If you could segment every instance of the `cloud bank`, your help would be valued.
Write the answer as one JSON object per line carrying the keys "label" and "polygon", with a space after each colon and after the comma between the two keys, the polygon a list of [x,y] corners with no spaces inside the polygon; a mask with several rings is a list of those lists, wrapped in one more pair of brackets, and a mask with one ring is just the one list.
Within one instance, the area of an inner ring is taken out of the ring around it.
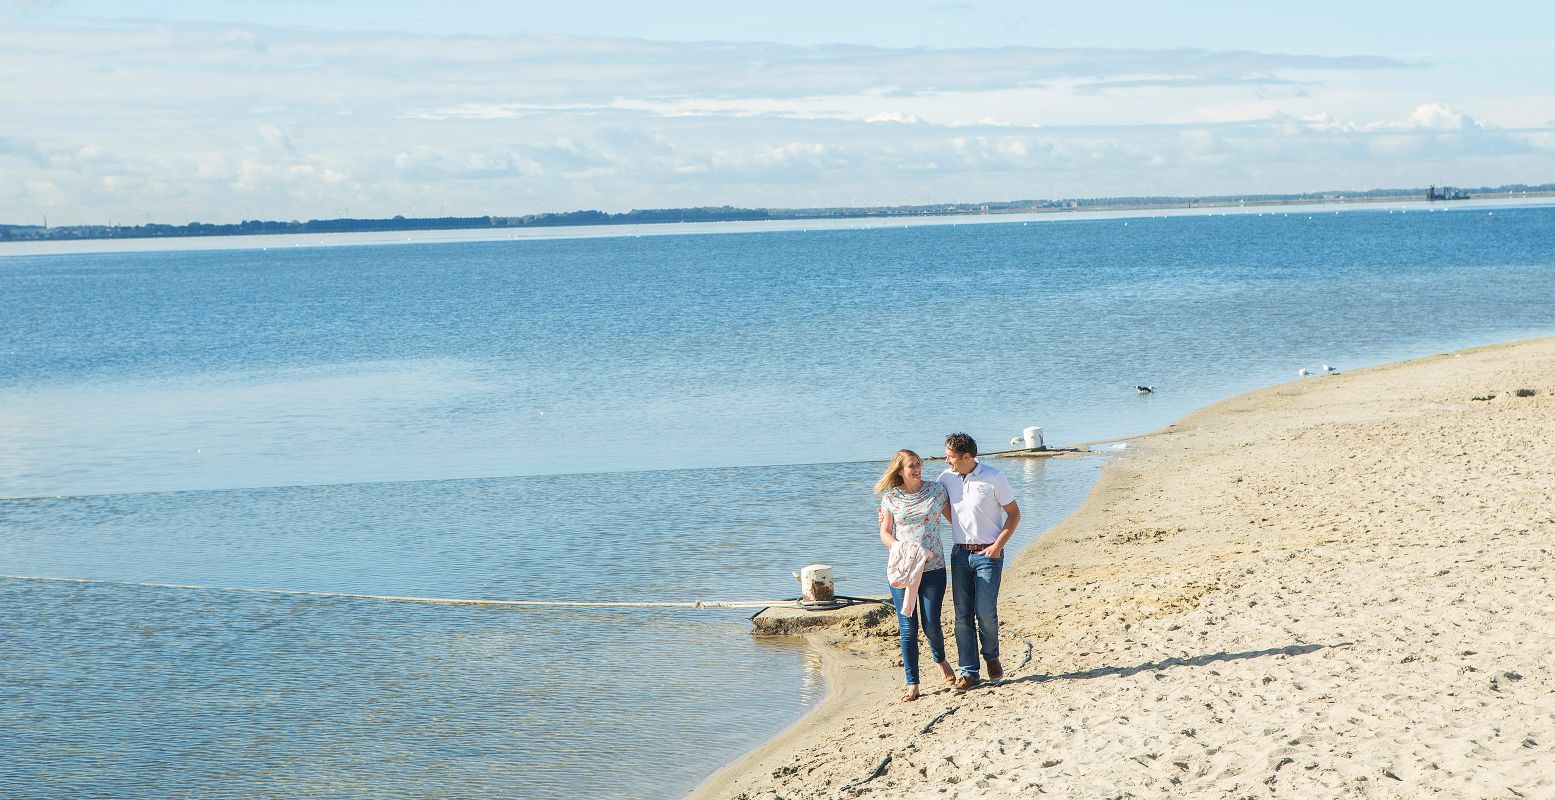
{"label": "cloud bank", "polygon": [[1548,128],[1500,128],[1437,99],[1389,88],[1426,65],[1373,55],[1333,56],[1184,49],[898,48],[697,42],[551,36],[435,36],[184,25],[73,28],[16,25],[0,31],[0,77],[10,96],[0,107],[0,222],[126,222],[454,214],[516,214],[582,208],[610,210],[687,205],[797,206],[915,203],[1072,196],[1300,191],[1340,187],[1551,179],[1531,173],[1555,151]]}

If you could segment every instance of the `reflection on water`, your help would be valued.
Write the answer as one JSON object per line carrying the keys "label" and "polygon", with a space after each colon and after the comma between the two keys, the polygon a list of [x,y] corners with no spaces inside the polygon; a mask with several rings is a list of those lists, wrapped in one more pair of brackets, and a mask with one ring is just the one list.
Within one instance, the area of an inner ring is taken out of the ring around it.
{"label": "reflection on water", "polygon": [[753,645],[741,626],[716,614],[667,619],[650,614],[602,614],[564,624],[523,613],[317,600],[0,581],[0,634],[7,643],[0,689],[0,722],[8,733],[0,767],[5,786],[39,797],[235,797],[668,796],[690,787],[706,764],[731,759],[758,738],[773,734],[818,697],[816,687],[798,680],[803,657],[789,648]]}
{"label": "reflection on water", "polygon": [[820,654],[812,649],[806,648],[804,652],[804,671],[802,676],[801,685],[802,690],[812,703],[818,703],[825,693],[825,686],[824,663]]}
{"label": "reflection on water", "polygon": [[[0,315],[0,497],[670,469],[871,459],[904,445],[936,452],[943,433],[960,428],[991,446],[1035,423],[1057,444],[1155,429],[1203,404],[1328,363],[1344,368],[1554,330],[1547,310],[1555,301],[1555,207],[1470,213],[1207,217],[865,230],[268,251],[186,252],[5,259],[7,313]],[[1143,382],[1158,390],[1142,398],[1132,388]]]}
{"label": "reflection on water", "polygon": [[[518,400],[468,362],[423,360],[243,373],[212,373],[168,379],[112,381],[91,385],[42,386],[0,395],[4,402],[0,488],[14,496],[77,492],[87,493],[336,482],[344,475],[359,482],[400,478],[407,465],[371,465],[373,457],[387,449],[420,454],[413,466],[418,473],[481,471],[466,455],[493,403],[510,406]],[[414,417],[423,421],[412,428],[398,423]]]}

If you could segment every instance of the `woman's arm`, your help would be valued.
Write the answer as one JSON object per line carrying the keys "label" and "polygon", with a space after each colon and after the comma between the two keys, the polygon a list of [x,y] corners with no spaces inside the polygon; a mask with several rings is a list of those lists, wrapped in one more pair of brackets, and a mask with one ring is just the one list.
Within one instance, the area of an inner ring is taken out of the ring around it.
{"label": "woman's arm", "polygon": [[894,514],[882,507],[879,511],[878,515],[880,527],[879,533],[882,543],[888,548],[892,547],[897,541],[894,535]]}

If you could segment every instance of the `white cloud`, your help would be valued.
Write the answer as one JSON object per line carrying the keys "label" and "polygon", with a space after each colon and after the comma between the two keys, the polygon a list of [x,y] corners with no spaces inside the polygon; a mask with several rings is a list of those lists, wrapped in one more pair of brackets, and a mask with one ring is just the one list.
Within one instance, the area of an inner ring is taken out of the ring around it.
{"label": "white cloud", "polygon": [[1300,120],[1313,129],[1335,131],[1470,131],[1489,127],[1484,123],[1477,121],[1469,115],[1438,102],[1418,105],[1408,116],[1402,119],[1362,122],[1350,120],[1341,120],[1325,112],[1304,116]]}
{"label": "white cloud", "polygon": [[924,122],[922,118],[914,114],[900,111],[894,111],[877,114],[868,118],[865,122],[874,123],[918,124]]}
{"label": "white cloud", "polygon": [[1454,110],[1441,103],[1432,103],[1418,106],[1404,123],[1405,127],[1439,130],[1464,130],[1476,127],[1483,127],[1470,116]]}
{"label": "white cloud", "polygon": [[1385,81],[1415,68],[1394,59],[1234,52],[1011,48],[945,49],[667,42],[579,37],[452,37],[189,26],[135,26],[96,30],[14,26],[0,31],[0,79],[9,93],[0,113],[0,221],[29,218],[45,208],[61,223],[144,216],[227,221],[253,217],[390,216],[403,213],[514,214],[587,207],[611,210],[705,204],[810,206],[1090,195],[1286,191],[1332,188],[1332,174],[1360,175],[1365,185],[1413,184],[1420,164],[1472,159],[1483,181],[1550,178],[1532,173],[1552,149],[1548,132],[1497,128],[1438,100],[1391,119],[1362,119],[1382,90],[1337,104],[1323,76]]}

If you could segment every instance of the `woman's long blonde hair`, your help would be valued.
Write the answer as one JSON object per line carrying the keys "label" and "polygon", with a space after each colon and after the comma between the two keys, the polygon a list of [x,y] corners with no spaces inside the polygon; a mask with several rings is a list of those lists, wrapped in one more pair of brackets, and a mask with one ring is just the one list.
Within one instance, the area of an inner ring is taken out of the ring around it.
{"label": "woman's long blonde hair", "polygon": [[910,459],[923,460],[918,454],[909,449],[901,449],[896,452],[888,467],[874,487],[874,493],[880,494],[890,489],[903,485],[902,470]]}

